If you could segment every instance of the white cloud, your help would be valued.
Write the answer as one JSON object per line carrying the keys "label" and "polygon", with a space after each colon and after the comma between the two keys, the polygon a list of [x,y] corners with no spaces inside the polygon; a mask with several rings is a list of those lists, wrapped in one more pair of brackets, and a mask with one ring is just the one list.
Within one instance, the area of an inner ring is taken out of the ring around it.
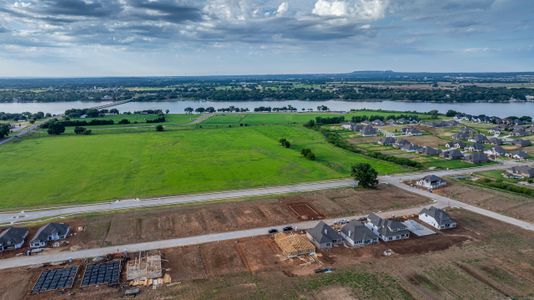
{"label": "white cloud", "polygon": [[278,7],[276,13],[278,16],[282,16],[283,15],[287,12],[289,7],[288,6],[288,2],[282,2]]}
{"label": "white cloud", "polygon": [[312,11],[313,14],[321,16],[327,16],[344,17],[359,20],[376,20],[384,17],[389,4],[389,0],[317,0]]}

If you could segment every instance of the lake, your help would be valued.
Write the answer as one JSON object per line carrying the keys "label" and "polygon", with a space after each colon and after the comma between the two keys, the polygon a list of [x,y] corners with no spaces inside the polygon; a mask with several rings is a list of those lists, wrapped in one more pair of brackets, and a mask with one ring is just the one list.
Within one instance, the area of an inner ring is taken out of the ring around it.
{"label": "lake", "polygon": [[[435,109],[443,113],[450,109],[475,115],[484,114],[491,116],[505,117],[510,116],[521,116],[526,115],[534,117],[534,102],[492,103],[430,103],[389,101],[371,102],[351,102],[335,100],[325,101],[306,101],[293,100],[289,101],[253,101],[243,102],[227,101],[223,102],[201,101],[144,102],[130,102],[116,107],[120,112],[150,109],[161,109],[164,111],[168,109],[171,113],[183,113],[186,107],[190,107],[194,108],[211,106],[217,109],[232,106],[243,108],[253,109],[260,106],[280,107],[291,105],[299,110],[304,109],[315,109],[320,105],[324,105],[335,111],[348,111],[352,109],[374,109],[427,112]],[[33,113],[40,111],[47,113],[57,114],[62,113],[67,109],[74,108],[85,108],[105,104],[110,102],[84,102],[76,101],[74,102],[34,103],[0,103],[0,112],[17,113],[29,111]]]}

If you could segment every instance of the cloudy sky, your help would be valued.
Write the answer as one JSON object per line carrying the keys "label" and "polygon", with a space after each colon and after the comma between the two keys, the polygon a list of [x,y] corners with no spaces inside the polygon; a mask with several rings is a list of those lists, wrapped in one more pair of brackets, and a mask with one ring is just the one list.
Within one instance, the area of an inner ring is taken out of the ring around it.
{"label": "cloudy sky", "polygon": [[359,70],[432,71],[534,71],[534,1],[528,0],[172,0],[0,0],[0,76],[74,76],[260,74],[346,72]]}

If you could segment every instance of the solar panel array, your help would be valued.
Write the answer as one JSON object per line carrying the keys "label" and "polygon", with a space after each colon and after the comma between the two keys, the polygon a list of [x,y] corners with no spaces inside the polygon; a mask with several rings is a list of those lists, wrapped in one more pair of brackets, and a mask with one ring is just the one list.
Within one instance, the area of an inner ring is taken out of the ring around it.
{"label": "solar panel array", "polygon": [[121,260],[115,260],[108,262],[91,264],[87,265],[83,276],[81,286],[83,287],[93,285],[97,285],[106,284],[111,285],[118,284],[120,279],[121,267]]}
{"label": "solar panel array", "polygon": [[63,289],[72,288],[75,280],[78,269],[78,266],[74,266],[72,267],[62,268],[43,271],[40,275],[32,290],[33,293],[40,293],[59,289]]}

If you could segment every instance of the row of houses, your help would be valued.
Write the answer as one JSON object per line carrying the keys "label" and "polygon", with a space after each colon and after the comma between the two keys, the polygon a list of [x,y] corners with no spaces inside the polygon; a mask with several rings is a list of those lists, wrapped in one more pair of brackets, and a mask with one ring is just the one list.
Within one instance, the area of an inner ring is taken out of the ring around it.
{"label": "row of houses", "polygon": [[[322,221],[312,228],[306,231],[307,238],[319,249],[328,249],[340,245],[345,244],[351,247],[359,247],[377,243],[381,240],[385,242],[408,239],[411,232],[407,226],[402,222],[395,220],[385,219],[371,212],[364,221],[356,220],[352,220],[346,224],[338,231],[333,228]],[[419,220],[440,230],[444,229],[455,228],[456,224],[444,210],[433,207],[423,209],[418,216]]]}
{"label": "row of houses", "polygon": [[377,136],[379,132],[377,128],[373,127],[372,125],[366,124],[343,123],[342,123],[341,126],[342,128],[353,131],[358,132],[363,136]]}
{"label": "row of houses", "polygon": [[[394,137],[385,137],[378,141],[378,143],[385,146],[390,146],[411,153],[417,153],[429,156],[439,156],[443,158],[451,160],[464,159],[476,164],[488,162],[489,158],[484,154],[479,152],[485,148],[471,145],[467,146],[462,142],[450,142],[445,146],[450,149],[444,151],[428,146],[422,146],[415,144],[403,139],[397,139]],[[463,148],[473,153],[469,154],[465,154],[458,149]]]}
{"label": "row of houses", "polygon": [[475,116],[470,114],[460,113],[454,116],[454,120],[458,122],[462,120],[467,121],[481,123],[496,124],[500,124],[506,126],[527,125],[533,123],[530,121],[525,119],[513,117],[502,118],[495,116],[489,116],[483,115]]}
{"label": "row of houses", "polygon": [[[50,241],[56,241],[64,239],[67,237],[70,231],[70,227],[66,224],[62,223],[49,223],[39,228],[39,229],[29,242],[29,244],[32,249],[45,247]],[[23,246],[30,231],[26,228],[10,227],[0,232],[0,252],[19,249]]]}

